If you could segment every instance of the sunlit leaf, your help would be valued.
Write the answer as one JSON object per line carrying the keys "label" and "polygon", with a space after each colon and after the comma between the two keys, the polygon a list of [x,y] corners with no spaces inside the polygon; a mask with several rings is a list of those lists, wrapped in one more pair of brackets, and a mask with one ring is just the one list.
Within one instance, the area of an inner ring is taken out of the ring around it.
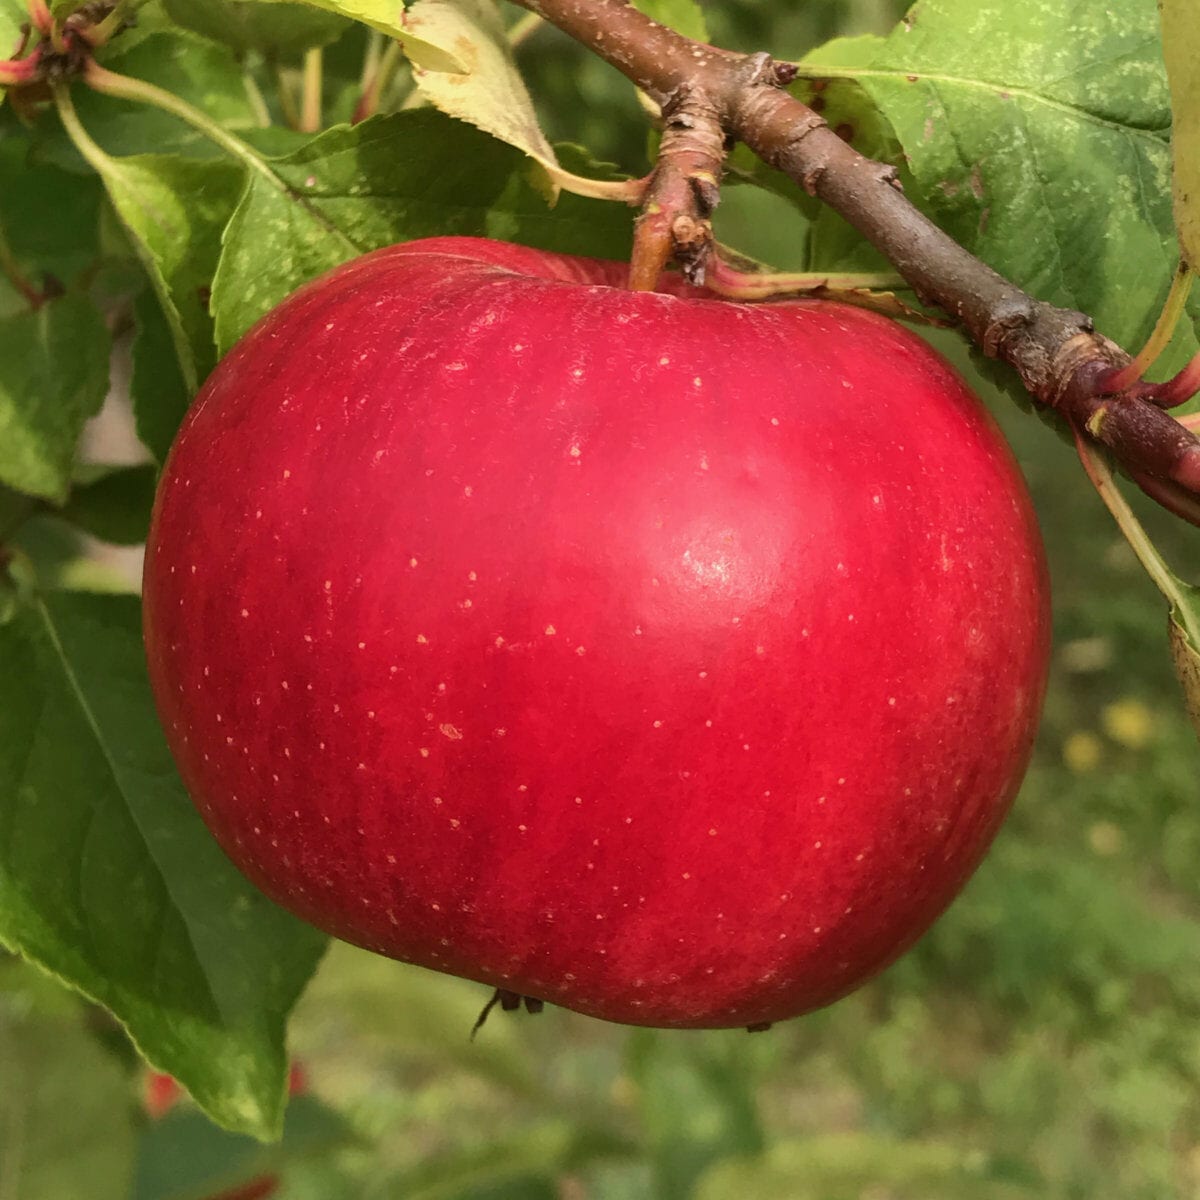
{"label": "sunlit leaf", "polygon": [[[495,0],[420,0],[407,12],[405,31],[417,34],[418,41],[403,40],[405,52],[413,66],[414,80],[420,93],[442,112],[470,123],[530,155],[553,179],[559,168],[553,149],[541,130],[530,96],[513,60],[504,24]],[[464,65],[457,73],[438,66],[438,58],[428,53],[429,46],[436,47],[440,57],[452,52]]]}

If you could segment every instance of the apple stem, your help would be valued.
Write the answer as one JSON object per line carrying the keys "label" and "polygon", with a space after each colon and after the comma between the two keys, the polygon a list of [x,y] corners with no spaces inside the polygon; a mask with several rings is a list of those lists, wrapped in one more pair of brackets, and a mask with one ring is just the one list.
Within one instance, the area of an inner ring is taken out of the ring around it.
{"label": "apple stem", "polygon": [[[1127,376],[1131,356],[1096,330],[1090,316],[1035,299],[963,248],[912,204],[900,187],[896,166],[867,159],[833,131],[819,114],[783,89],[798,69],[763,54],[743,55],[694,41],[644,14],[626,0],[515,0],[519,5],[545,18],[624,74],[667,113],[687,95],[702,96],[711,108],[710,125],[726,139],[741,141],[768,166],[777,169],[841,215],[889,260],[924,303],[941,307],[989,357],[1001,358],[1015,369],[1032,397],[1108,446],[1126,469],[1171,483],[1183,491],[1200,494],[1200,438],[1174,421],[1155,421],[1156,400],[1134,388],[1113,397],[1105,381]],[[697,218],[686,196],[664,205],[653,182],[646,199],[664,210],[644,218],[650,227],[635,243],[633,281],[645,287],[661,252],[666,230],[690,252],[693,276],[702,271],[710,243],[687,222],[675,230],[675,215]],[[709,211],[698,214],[705,223],[716,199],[706,199]]]}
{"label": "apple stem", "polygon": [[630,290],[653,291],[668,262],[675,257],[689,282],[701,286],[713,247],[711,216],[720,199],[720,184],[726,152],[725,137],[718,108],[702,89],[683,87],[662,108],[664,127],[656,164],[644,192],[642,212],[637,221],[629,280]]}

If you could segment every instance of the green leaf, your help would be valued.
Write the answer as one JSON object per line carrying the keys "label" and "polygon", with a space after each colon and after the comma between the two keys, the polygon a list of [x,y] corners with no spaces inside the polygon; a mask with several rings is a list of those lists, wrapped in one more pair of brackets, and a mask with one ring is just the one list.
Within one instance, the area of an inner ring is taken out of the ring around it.
{"label": "green leaf", "polygon": [[215,364],[213,326],[208,305],[223,230],[235,206],[244,167],[224,160],[204,161],[177,156],[147,155],[113,158],[91,138],[66,94],[59,97],[60,118],[73,143],[101,178],[158,295],[175,344],[180,373],[191,394]]}
{"label": "green leaf", "polygon": [[705,15],[695,0],[634,0],[634,6],[655,20],[696,41],[706,42],[710,41]]}
{"label": "green leaf", "polygon": [[528,163],[518,151],[464,124],[427,109],[373,119],[354,127],[331,129],[294,154],[269,162],[270,174],[285,184],[286,192],[264,173],[252,173],[226,238],[212,293],[218,344],[222,353],[255,321],[300,284],[359,253],[400,241],[445,234],[487,236],[562,251],[620,258],[628,252],[632,220],[625,206],[564,194],[552,210],[528,180]]}
{"label": "green leaf", "polygon": [[1170,87],[1173,118],[1172,134],[1174,214],[1184,258],[1194,270],[1200,270],[1200,28],[1193,5],[1187,0],[1159,0],[1163,50]]}
{"label": "green leaf", "polygon": [[934,1142],[907,1141],[864,1133],[828,1133],[806,1139],[778,1141],[762,1159],[722,1163],[705,1174],[694,1194],[696,1200],[856,1200],[883,1182],[889,1200],[994,1200],[1031,1200],[1046,1193],[992,1177],[988,1157],[959,1146]]}
{"label": "green leaf", "polygon": [[177,1077],[215,1120],[238,1131],[269,1138],[280,1130],[286,1070],[284,1020],[321,954],[325,938],[275,907],[236,872],[212,840],[182,789],[156,720],[145,673],[137,598],[59,593],[26,607],[0,631],[0,897],[0,940],[112,1011],[151,1063]]}
{"label": "green leaf", "polygon": [[66,503],[56,515],[102,541],[117,545],[138,545],[146,540],[155,491],[157,472],[151,464],[96,468],[88,469],[85,479],[74,486]]}
{"label": "green leaf", "polygon": [[[1200,628],[1200,588],[1192,587],[1177,581],[1179,599],[1171,608],[1168,632],[1172,659],[1185,696],[1185,702],[1189,717],[1196,732],[1200,737],[1200,648],[1189,634],[1188,629]],[[1186,616],[1179,610],[1184,604],[1188,609]]]}
{"label": "green leaf", "polygon": [[[913,177],[909,192],[941,227],[983,259],[1042,299],[1091,313],[1101,330],[1126,346],[1139,347],[1150,332],[1170,284],[1177,257],[1170,198],[1170,107],[1153,0],[1098,6],[1087,0],[1026,0],[1016,12],[1011,5],[980,5],[974,0],[922,0],[888,38],[863,37],[832,42],[804,60],[805,75],[856,79],[895,130]],[[1193,329],[1182,329],[1163,368],[1182,363],[1197,347]]]}
{"label": "green leaf", "polygon": [[341,1116],[314,1098],[300,1095],[289,1102],[281,1142],[270,1146],[220,1130],[196,1112],[178,1107],[149,1127],[140,1142],[132,1200],[186,1200],[224,1195],[259,1179],[285,1171],[289,1164],[301,1159],[327,1156],[357,1140],[352,1130]]}
{"label": "green leaf", "polygon": [[306,4],[298,3],[263,4],[252,0],[164,0],[164,9],[171,18],[184,28],[231,47],[240,53],[251,51],[292,55],[312,47],[324,45],[337,39],[348,28],[348,22],[336,14],[317,10]]}
{"label": "green leaf", "polygon": [[22,492],[60,502],[67,496],[76,444],[86,421],[100,409],[108,388],[110,338],[102,316],[85,298],[69,294],[42,305],[37,311],[26,310],[0,320],[0,481]]}
{"label": "green leaf", "polygon": [[138,436],[160,465],[164,462],[188,407],[193,393],[182,373],[174,335],[157,295],[146,290],[135,299],[133,311],[136,335],[133,345],[130,390]]}
{"label": "green leaf", "polygon": [[155,288],[173,334],[182,376],[193,393],[215,364],[214,332],[208,302],[219,255],[221,234],[235,208],[245,174],[242,167],[224,160],[202,161],[175,156],[146,155],[127,158],[105,158],[96,160],[109,196],[132,237]]}
{"label": "green leaf", "polygon": [[34,284],[40,286],[49,273],[65,284],[94,263],[100,252],[100,216],[103,192],[95,178],[83,179],[55,167],[29,161],[30,142],[24,137],[0,138],[0,226],[19,264]]}
{"label": "green leaf", "polygon": [[126,1075],[119,1062],[85,1030],[82,1005],[50,980],[17,961],[0,964],[0,1061],[3,1065],[3,1087],[0,1091],[0,1172],[7,1196],[24,1200],[63,1200],[68,1197],[86,1197],[90,1200],[127,1200],[132,1173],[135,1136]]}
{"label": "green leaf", "polygon": [[765,1141],[756,1103],[755,1047],[748,1046],[746,1031],[693,1034],[638,1030],[629,1039],[629,1071],[639,1090],[641,1124],[649,1148],[659,1200],[691,1200],[695,1181],[708,1164],[729,1155],[746,1155],[761,1151]]}

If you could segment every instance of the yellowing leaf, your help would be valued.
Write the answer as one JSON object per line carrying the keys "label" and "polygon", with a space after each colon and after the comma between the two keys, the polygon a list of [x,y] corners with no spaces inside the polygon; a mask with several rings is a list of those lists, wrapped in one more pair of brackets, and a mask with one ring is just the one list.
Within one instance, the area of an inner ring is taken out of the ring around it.
{"label": "yellowing leaf", "polygon": [[[422,42],[420,35],[410,28],[402,0],[303,0],[308,4],[361,22],[389,36],[403,40],[407,52],[420,54],[428,69],[437,71],[465,73],[470,71],[470,66],[442,45]],[[284,0],[266,0],[266,2],[284,2]]]}
{"label": "yellowing leaf", "polygon": [[1193,270],[1200,270],[1200,24],[1197,20],[1194,0],[1159,0],[1163,37],[1163,49],[1170,88],[1173,118],[1172,137],[1175,220],[1184,257]]}
{"label": "yellowing leaf", "polygon": [[[560,170],[553,149],[539,126],[534,107],[513,59],[501,16],[493,0],[419,0],[406,15],[401,42],[412,65],[417,89],[431,103],[446,114],[470,123],[528,154],[553,178]],[[448,57],[462,64],[457,70],[443,65]]]}

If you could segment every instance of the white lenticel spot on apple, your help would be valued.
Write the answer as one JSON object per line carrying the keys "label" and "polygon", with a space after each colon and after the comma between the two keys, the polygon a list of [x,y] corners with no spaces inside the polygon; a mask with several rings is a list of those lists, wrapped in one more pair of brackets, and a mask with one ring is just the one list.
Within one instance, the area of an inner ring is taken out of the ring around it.
{"label": "white lenticel spot on apple", "polygon": [[521,793],[526,793],[528,790],[528,784],[522,784],[517,786],[517,791]]}
{"label": "white lenticel spot on apple", "polygon": [[572,458],[577,459],[581,457],[582,452],[581,447],[577,444],[572,444],[569,450],[569,453]]}
{"label": "white lenticel spot on apple", "polygon": [[660,366],[665,366],[670,364],[670,360],[669,356],[664,355],[659,358],[658,362]]}
{"label": "white lenticel spot on apple", "polygon": [[655,720],[653,723],[653,727],[657,729],[662,727],[663,722],[660,720]]}
{"label": "white lenticel spot on apple", "polygon": [[420,756],[424,758],[428,758],[430,753],[429,749],[424,747],[420,747],[419,752]]}
{"label": "white lenticel spot on apple", "polygon": [[558,632],[553,624],[549,624],[545,627],[544,632],[546,636],[553,636]]}
{"label": "white lenticel spot on apple", "polygon": [[460,820],[453,818],[449,820],[450,827],[454,829],[458,829],[461,824]]}
{"label": "white lenticel spot on apple", "polygon": [[460,607],[465,610],[473,607],[473,602],[469,597],[460,602]]}
{"label": "white lenticel spot on apple", "polygon": [[443,803],[443,798],[439,796],[433,796],[433,804],[436,806],[441,806]]}
{"label": "white lenticel spot on apple", "polygon": [[574,802],[577,806],[582,804],[582,796],[574,796]]}
{"label": "white lenticel spot on apple", "polygon": [[705,727],[710,729],[713,725],[713,722],[710,718],[705,721]]}
{"label": "white lenticel spot on apple", "polygon": [[856,855],[855,862],[859,862],[863,861],[864,856],[861,852],[860,854]]}
{"label": "white lenticel spot on apple", "polygon": [[449,723],[439,724],[439,731],[448,739],[454,741],[463,740],[464,734],[454,725]]}
{"label": "white lenticel spot on apple", "polygon": [[463,489],[463,495],[469,499],[473,494],[473,489],[470,485],[466,485]]}

